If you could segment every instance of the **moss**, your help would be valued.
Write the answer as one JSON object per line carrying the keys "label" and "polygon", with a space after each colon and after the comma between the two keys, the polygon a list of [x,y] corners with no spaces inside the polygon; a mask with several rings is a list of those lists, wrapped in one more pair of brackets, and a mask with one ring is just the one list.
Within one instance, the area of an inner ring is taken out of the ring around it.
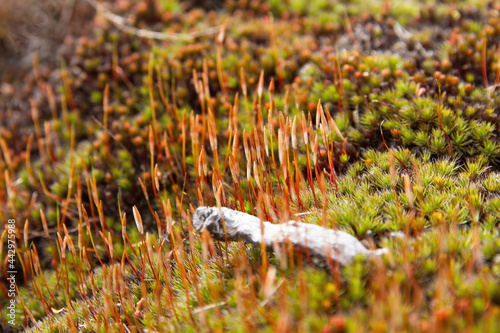
{"label": "moss", "polygon": [[[447,2],[408,3],[390,6],[379,1],[329,2],[226,1],[209,14],[191,3],[161,1],[150,7],[142,0],[109,7],[114,14],[127,18],[127,24],[156,32],[161,25],[165,34],[202,30],[226,21],[225,41],[217,46],[214,34],[186,40],[160,42],[126,33],[102,19],[89,19],[90,30],[67,38],[61,52],[65,66],[40,59],[39,69],[7,80],[1,88],[16,87],[7,104],[20,106],[22,114],[30,114],[29,98],[37,104],[40,119],[23,120],[7,116],[2,124],[0,201],[4,219],[14,214],[19,221],[29,218],[28,239],[38,251],[46,283],[27,272],[29,284],[18,291],[43,331],[67,331],[71,315],[83,331],[104,331],[104,311],[114,311],[107,324],[110,331],[137,326],[145,330],[172,331],[198,331],[200,327],[236,331],[376,331],[471,330],[470,317],[480,330],[497,324],[499,264],[498,223],[500,216],[498,123],[498,89],[492,88],[497,79],[497,17],[494,3],[459,1],[451,8]],[[190,231],[188,215],[201,202],[205,205],[224,205],[277,222],[291,218],[346,231],[370,246],[389,248],[392,254],[377,261],[358,260],[342,269],[319,270],[308,264],[308,258],[287,251],[266,253],[234,243],[208,242]],[[296,119],[297,170],[290,126],[302,110],[306,119]],[[138,211],[148,235],[143,239],[137,227]],[[53,112],[47,86],[54,87],[56,116]],[[47,220],[51,243],[46,241],[41,210]],[[30,133],[34,133],[28,166],[26,147]],[[68,269],[58,255],[65,243]],[[238,113],[228,118],[238,92]],[[44,307],[72,311],[47,314]],[[69,238],[74,242],[78,256],[71,255]],[[122,240],[122,217],[126,225],[127,240]],[[104,121],[103,100],[110,109]],[[221,51],[222,67],[218,67],[217,48]],[[21,306],[17,308],[18,318],[25,319]],[[325,114],[316,111],[319,99]],[[251,162],[247,180],[247,157]],[[261,69],[265,74],[259,87]],[[57,241],[56,230],[64,241]]]}

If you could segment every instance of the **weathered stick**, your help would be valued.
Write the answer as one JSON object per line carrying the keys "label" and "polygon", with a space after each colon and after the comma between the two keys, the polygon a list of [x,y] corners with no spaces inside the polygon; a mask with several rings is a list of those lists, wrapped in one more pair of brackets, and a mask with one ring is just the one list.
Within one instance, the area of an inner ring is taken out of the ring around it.
{"label": "weathered stick", "polygon": [[350,263],[354,257],[360,254],[367,256],[379,256],[388,251],[386,249],[370,250],[364,247],[361,242],[348,233],[324,228],[317,225],[293,221],[280,224],[275,224],[268,222],[262,222],[263,233],[261,229],[261,222],[259,218],[248,214],[226,208],[208,207],[198,207],[193,216],[193,224],[195,229],[200,232],[205,228],[215,240],[225,241],[227,236],[227,241],[241,241],[255,245],[260,245],[263,240],[268,249],[272,250],[274,245],[282,245],[288,242],[292,244],[294,248],[308,254],[314,264],[321,267],[325,267],[330,259],[344,265]]}
{"label": "weathered stick", "polygon": [[141,29],[128,25],[125,18],[113,13],[101,3],[94,0],[86,0],[90,5],[95,8],[97,12],[102,14],[104,18],[109,21],[119,29],[136,36],[141,37],[158,40],[181,41],[191,41],[202,36],[212,35],[220,31],[221,25],[213,27],[209,27],[202,30],[192,31],[188,33],[167,33]]}

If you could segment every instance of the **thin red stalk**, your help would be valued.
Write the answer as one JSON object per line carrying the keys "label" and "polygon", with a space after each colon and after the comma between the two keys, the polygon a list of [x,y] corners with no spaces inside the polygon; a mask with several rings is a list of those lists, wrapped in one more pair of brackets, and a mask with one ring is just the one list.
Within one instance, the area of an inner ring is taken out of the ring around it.
{"label": "thin red stalk", "polygon": [[32,265],[30,265],[33,275],[36,275],[31,281],[34,290],[36,294],[40,297],[42,305],[43,305],[46,315],[48,318],[49,322],[51,322],[49,315],[51,311],[47,308],[48,303],[47,302],[43,294],[42,285],[38,269],[35,268],[35,265],[33,261],[33,257],[32,250],[31,249],[30,254],[30,260]]}
{"label": "thin red stalk", "polygon": [[495,91],[500,81],[500,42],[498,45],[498,52],[497,59],[498,57],[497,67],[497,71],[496,76],[495,83],[493,87],[493,92]]}
{"label": "thin red stalk", "polygon": [[307,170],[309,185],[312,191],[316,207],[318,206],[317,198],[316,197],[315,190],[312,177],[312,173],[310,161],[309,151],[309,147],[310,146],[306,145],[306,149],[307,165]]}
{"label": "thin red stalk", "polygon": [[238,187],[238,193],[240,204],[240,211],[244,212],[245,210],[245,209],[242,197],[241,186],[239,178],[237,183]]}
{"label": "thin red stalk", "polygon": [[[449,153],[450,157],[452,153],[452,146],[450,137],[448,135],[444,129],[441,119],[441,114],[442,100],[443,94],[441,94],[441,90],[439,82],[437,82],[438,86],[439,95],[438,108],[438,118],[441,130],[442,130],[447,139],[449,147]],[[445,92],[444,95],[446,94]]]}
{"label": "thin red stalk", "polygon": [[84,218],[85,219],[89,237],[90,237],[93,248],[94,251],[102,267],[104,264],[101,259],[99,255],[95,246],[94,239],[93,241],[92,233],[90,229],[90,224],[88,220],[88,215],[82,203],[82,210]]}
{"label": "thin red stalk", "polygon": [[381,135],[384,145],[390,154],[392,154],[395,159],[404,167],[408,175],[410,174],[409,170],[405,164],[396,156],[388,146],[386,142],[383,134],[382,127],[383,121],[380,126],[380,129]]}
{"label": "thin red stalk", "polygon": [[299,173],[300,171],[298,165],[296,148],[293,151],[294,158],[295,174],[295,191],[297,196],[299,207],[299,209],[303,210],[304,208],[300,197],[299,180]]}
{"label": "thin red stalk", "polygon": [[487,42],[486,37],[483,41],[482,52],[482,72],[484,85],[486,90],[488,89],[488,82],[487,69],[486,54],[486,50]]}
{"label": "thin red stalk", "polygon": [[[26,312],[27,309],[28,311],[30,310],[26,308],[22,299],[22,297],[19,297],[20,302],[22,307],[25,320],[26,326],[27,327],[29,327],[28,316]],[[35,320],[33,320],[33,323],[37,329],[41,332],[42,332],[40,328]],[[20,295],[19,290],[16,283],[16,295]],[[31,315],[30,313],[30,318],[34,318]]]}
{"label": "thin red stalk", "polygon": [[[339,59],[334,59],[335,64],[334,65],[333,71],[335,76],[335,82],[339,97],[338,102],[338,109],[340,114],[342,113],[343,103],[342,105],[343,87],[343,81],[342,72],[340,68],[340,64],[338,60]],[[338,77],[337,79],[337,74],[335,73],[338,73]]]}
{"label": "thin red stalk", "polygon": [[[192,325],[196,324],[195,323],[194,319],[189,302],[190,302],[189,291],[188,284],[189,280],[186,273],[184,262],[183,253],[184,255],[184,250],[183,246],[179,246],[178,248],[180,253],[178,253],[174,249],[173,253],[179,268],[182,280],[184,286],[186,301],[188,312],[191,322]],[[182,240],[180,236],[177,232],[174,231],[175,235],[176,236],[171,236],[177,238],[178,244],[182,244]]]}

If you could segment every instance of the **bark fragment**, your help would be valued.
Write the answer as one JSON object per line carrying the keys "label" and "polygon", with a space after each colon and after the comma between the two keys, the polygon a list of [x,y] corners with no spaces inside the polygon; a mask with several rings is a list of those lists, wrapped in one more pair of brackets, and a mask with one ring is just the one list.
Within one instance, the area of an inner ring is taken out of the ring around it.
{"label": "bark fragment", "polygon": [[278,224],[262,221],[263,233],[261,229],[261,222],[259,218],[248,214],[226,208],[208,207],[198,207],[193,216],[193,227],[200,232],[205,228],[215,240],[225,241],[226,237],[228,241],[241,241],[255,245],[260,245],[263,240],[268,249],[272,250],[277,245],[282,245],[286,242],[290,242],[295,249],[307,253],[315,265],[322,267],[327,265],[329,258],[343,265],[350,263],[354,257],[360,254],[366,256],[379,256],[387,252],[387,249],[369,250],[358,240],[348,233],[331,229],[327,229],[317,225],[294,221]]}

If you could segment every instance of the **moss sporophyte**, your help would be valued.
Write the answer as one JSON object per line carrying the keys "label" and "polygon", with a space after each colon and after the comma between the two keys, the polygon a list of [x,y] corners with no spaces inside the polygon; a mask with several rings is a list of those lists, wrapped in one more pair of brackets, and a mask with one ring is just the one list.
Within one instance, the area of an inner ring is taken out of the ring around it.
{"label": "moss sporophyte", "polygon": [[[500,6],[494,1],[364,1],[341,3],[326,0],[172,1],[155,0],[87,1],[50,1],[42,5],[29,0],[0,7],[0,18],[7,28],[0,30],[0,217],[0,272],[5,277],[0,285],[1,330],[46,332],[230,331],[414,332],[459,330],[488,332],[500,327],[500,179],[499,160]],[[15,266],[15,298],[9,297],[8,260]],[[9,229],[13,231],[16,256],[9,256]],[[289,232],[300,229],[301,238]]]}

